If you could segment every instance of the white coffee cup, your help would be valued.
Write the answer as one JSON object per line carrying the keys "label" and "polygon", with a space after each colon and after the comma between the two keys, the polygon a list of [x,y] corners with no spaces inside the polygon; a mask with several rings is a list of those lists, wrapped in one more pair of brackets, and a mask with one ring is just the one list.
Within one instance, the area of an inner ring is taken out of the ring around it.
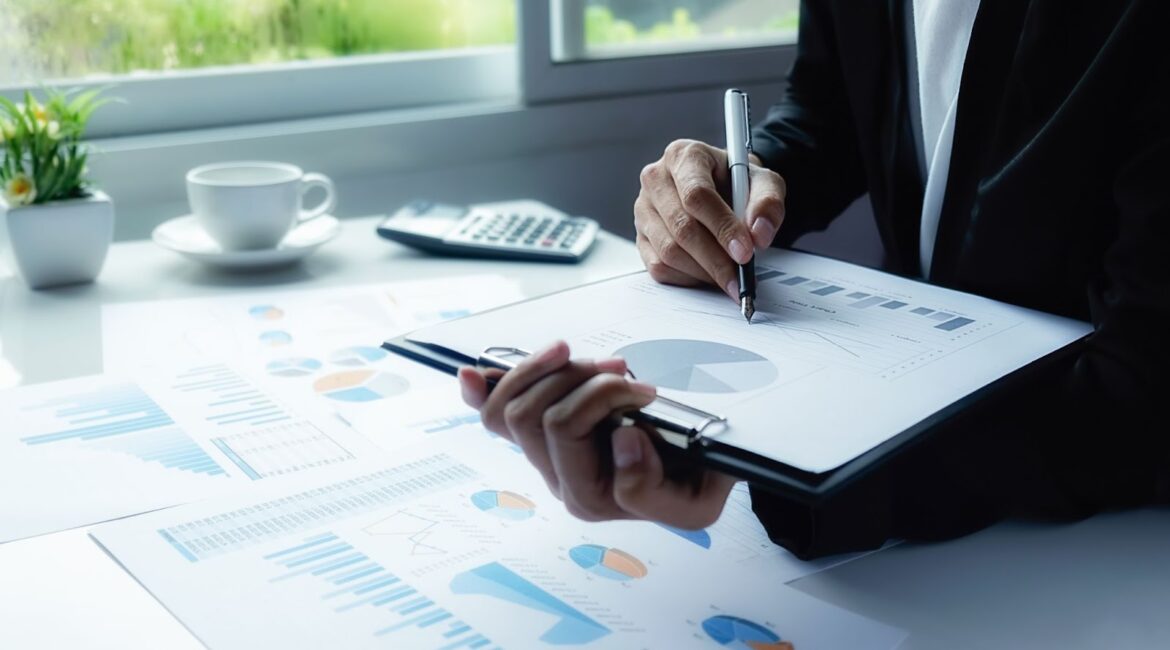
{"label": "white coffee cup", "polygon": [[[189,205],[198,222],[208,234],[226,250],[274,249],[296,225],[329,212],[334,208],[336,193],[334,184],[328,177],[315,173],[306,173],[299,167],[286,163],[245,161],[217,163],[198,167],[189,171],[186,177]],[[317,187],[324,189],[325,199],[313,209],[305,210],[303,206],[305,194]]]}

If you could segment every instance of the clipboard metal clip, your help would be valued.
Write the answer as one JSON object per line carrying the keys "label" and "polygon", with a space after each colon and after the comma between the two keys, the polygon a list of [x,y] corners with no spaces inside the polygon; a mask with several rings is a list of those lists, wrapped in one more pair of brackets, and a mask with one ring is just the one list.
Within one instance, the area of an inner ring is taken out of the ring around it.
{"label": "clipboard metal clip", "polygon": [[[651,405],[642,409],[622,414],[623,418],[635,423],[646,424],[655,427],[666,441],[678,447],[686,448],[709,433],[714,428],[726,426],[728,422],[726,417],[714,414],[671,398],[659,395]],[[494,346],[484,349],[477,361],[479,368],[493,368],[507,371],[515,367],[520,360],[530,355],[529,351],[520,348],[504,346]],[[699,419],[691,423],[688,416]],[[631,371],[628,376],[637,379]]]}

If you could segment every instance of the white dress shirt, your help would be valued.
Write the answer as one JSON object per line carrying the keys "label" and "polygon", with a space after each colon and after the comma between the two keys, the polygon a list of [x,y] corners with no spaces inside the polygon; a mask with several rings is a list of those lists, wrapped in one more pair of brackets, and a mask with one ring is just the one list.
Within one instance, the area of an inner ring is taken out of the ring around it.
{"label": "white dress shirt", "polygon": [[922,149],[921,154],[925,169],[925,186],[920,229],[920,259],[923,277],[929,277],[935,240],[949,171],[961,78],[969,42],[980,0],[908,0],[912,11],[914,48],[907,47],[911,75],[916,70],[916,84],[911,84],[911,115],[918,115]]}

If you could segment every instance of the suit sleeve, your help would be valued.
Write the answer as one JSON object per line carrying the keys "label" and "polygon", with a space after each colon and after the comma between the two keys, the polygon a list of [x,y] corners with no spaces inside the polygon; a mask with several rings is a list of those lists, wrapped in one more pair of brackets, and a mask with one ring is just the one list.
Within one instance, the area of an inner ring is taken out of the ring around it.
{"label": "suit sleeve", "polygon": [[787,78],[788,82],[782,101],[770,108],[765,118],[753,131],[753,150],[766,166],[780,174],[787,182],[786,218],[775,245],[787,246],[807,232],[823,229],[866,190],[866,180],[857,141],[829,3],[819,0],[803,0],[801,4],[799,35],[796,58]]}

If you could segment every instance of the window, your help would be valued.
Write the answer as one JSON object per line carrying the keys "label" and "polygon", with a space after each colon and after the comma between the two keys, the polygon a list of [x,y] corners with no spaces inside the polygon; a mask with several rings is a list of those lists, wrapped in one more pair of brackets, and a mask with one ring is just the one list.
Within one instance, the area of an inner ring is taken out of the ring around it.
{"label": "window", "polygon": [[346,56],[456,49],[514,44],[515,40],[515,0],[0,0],[0,57],[5,63],[0,81],[14,83],[202,68],[331,59]]}
{"label": "window", "polygon": [[122,108],[99,111],[89,131],[95,137],[179,131],[441,105],[538,103],[728,85],[771,84],[782,78],[791,62],[799,0],[0,0],[0,93],[16,99],[25,87],[47,84],[68,87],[112,86],[109,95],[125,100]]}
{"label": "window", "polygon": [[561,2],[560,16],[554,16],[554,28],[558,33],[552,57],[556,62],[666,54],[775,45],[795,42],[800,0],[576,0]]}
{"label": "window", "polygon": [[791,63],[799,16],[799,0],[553,0],[525,3],[521,14],[525,93],[529,102],[559,101],[568,99],[726,85],[745,85],[757,82],[772,83],[783,77]]}
{"label": "window", "polygon": [[93,128],[97,135],[176,130],[486,99],[514,99],[519,92],[516,58],[516,0],[0,0],[0,92],[46,82],[56,85],[113,85],[112,92],[134,110],[101,111]]}

